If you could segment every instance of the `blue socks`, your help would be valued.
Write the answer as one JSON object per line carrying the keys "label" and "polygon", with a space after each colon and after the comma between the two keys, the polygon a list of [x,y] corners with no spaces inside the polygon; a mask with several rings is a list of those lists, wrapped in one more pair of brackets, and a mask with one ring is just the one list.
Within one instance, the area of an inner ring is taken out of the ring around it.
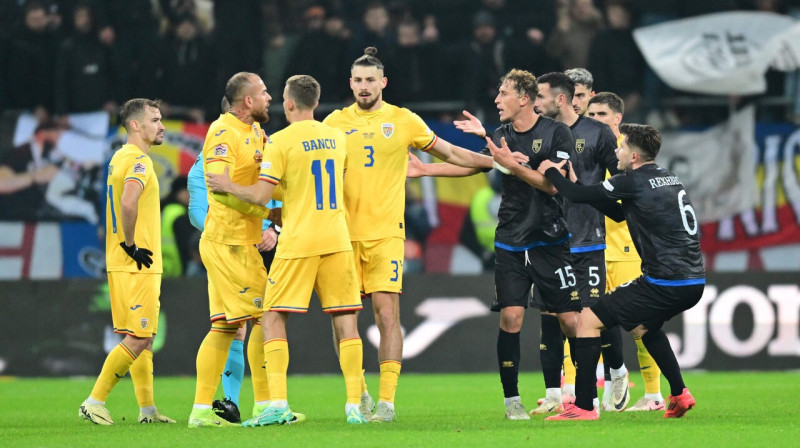
{"label": "blue socks", "polygon": [[225,398],[231,400],[238,406],[243,378],[245,370],[245,365],[243,349],[245,342],[234,339],[231,344],[226,364],[221,377],[223,391]]}

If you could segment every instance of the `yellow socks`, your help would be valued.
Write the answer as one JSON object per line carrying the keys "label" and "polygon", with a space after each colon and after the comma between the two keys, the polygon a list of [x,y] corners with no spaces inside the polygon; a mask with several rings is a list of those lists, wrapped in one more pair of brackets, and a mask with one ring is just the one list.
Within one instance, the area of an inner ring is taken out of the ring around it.
{"label": "yellow socks", "polygon": [[399,376],[401,369],[401,361],[387,360],[380,363],[379,401],[392,403],[394,402]]}
{"label": "yellow socks", "polygon": [[[354,404],[360,404],[362,385],[364,381],[363,368],[363,347],[361,338],[352,338],[350,339],[344,339],[339,342],[339,359],[340,365],[345,381],[347,399],[347,403]],[[366,390],[365,384],[363,384],[364,390]],[[381,379],[384,374],[381,373]]]}
{"label": "yellow socks", "polygon": [[260,402],[270,400],[270,391],[266,373],[263,337],[262,327],[258,322],[252,326],[247,348],[247,357],[250,368],[254,394],[254,402]]}
{"label": "yellow socks", "polygon": [[564,380],[565,385],[568,384],[575,385],[576,371],[571,355],[570,346],[568,339],[565,339],[564,344],[564,351],[563,349],[564,356],[563,367],[565,379]]}
{"label": "yellow socks", "polygon": [[239,325],[231,325],[226,323],[214,322],[211,329],[202,342],[197,354],[196,363],[197,378],[195,399],[194,403],[200,405],[211,405],[228,356],[229,349]]}
{"label": "yellow socks", "polygon": [[90,396],[91,398],[101,402],[105,402],[112,389],[128,371],[138,357],[124,343],[120,343],[109,353],[104,363]]}
{"label": "yellow socks", "polygon": [[154,406],[153,385],[153,353],[149,350],[143,350],[140,354],[135,362],[130,366],[130,373],[134,387],[135,395],[140,408]]}
{"label": "yellow socks", "polygon": [[286,339],[271,339],[264,342],[263,347],[264,355],[266,363],[266,372],[272,401],[288,401],[287,380],[287,373],[289,361],[289,354],[288,343]]}
{"label": "yellow socks", "polygon": [[661,394],[660,385],[660,379],[661,371],[656,363],[645,347],[641,339],[635,336],[634,340],[637,347],[637,355],[639,362],[641,374],[645,383],[645,394]]}

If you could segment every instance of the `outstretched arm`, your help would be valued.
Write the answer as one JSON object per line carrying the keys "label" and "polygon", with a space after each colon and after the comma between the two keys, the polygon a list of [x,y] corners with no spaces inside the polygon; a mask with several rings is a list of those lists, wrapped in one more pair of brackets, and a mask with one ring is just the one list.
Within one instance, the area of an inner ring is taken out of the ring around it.
{"label": "outstretched arm", "polygon": [[468,168],[447,163],[424,163],[413,154],[409,154],[409,163],[407,175],[408,178],[416,178],[428,176],[431,177],[464,177],[473,175],[482,171],[478,168]]}
{"label": "outstretched arm", "polygon": [[560,195],[574,203],[584,203],[590,205],[611,219],[617,222],[622,222],[625,218],[621,205],[615,200],[608,197],[602,184],[586,185],[580,185],[572,182],[565,178],[555,165],[546,169],[545,176],[555,187]]}
{"label": "outstretched arm", "polygon": [[515,158],[509,148],[504,137],[501,140],[501,146],[499,147],[493,143],[491,139],[487,138],[486,140],[494,161],[499,165],[506,169],[510,174],[518,177],[530,185],[553,196],[556,192],[551,183],[540,173],[525,166],[520,164]]}
{"label": "outstretched arm", "polygon": [[[208,189],[213,193],[229,193],[242,201],[260,205],[268,202],[271,198],[276,185],[269,182],[258,182],[252,185],[244,186],[234,183],[229,176],[229,170],[227,166],[222,173],[216,173],[206,172]],[[211,196],[217,199],[215,194]]]}

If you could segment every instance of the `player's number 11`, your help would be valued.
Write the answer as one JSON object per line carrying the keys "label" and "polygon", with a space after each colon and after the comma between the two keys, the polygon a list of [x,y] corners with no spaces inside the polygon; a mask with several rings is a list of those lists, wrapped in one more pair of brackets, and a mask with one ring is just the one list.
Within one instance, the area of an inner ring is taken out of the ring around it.
{"label": "player's number 11", "polygon": [[[313,160],[311,167],[311,171],[314,178],[315,186],[316,208],[318,210],[324,210],[323,193],[323,185],[322,160]],[[330,209],[337,209],[336,195],[335,174],[335,167],[333,159],[328,159],[324,161],[325,167],[325,171],[328,175],[329,179],[329,199]]]}

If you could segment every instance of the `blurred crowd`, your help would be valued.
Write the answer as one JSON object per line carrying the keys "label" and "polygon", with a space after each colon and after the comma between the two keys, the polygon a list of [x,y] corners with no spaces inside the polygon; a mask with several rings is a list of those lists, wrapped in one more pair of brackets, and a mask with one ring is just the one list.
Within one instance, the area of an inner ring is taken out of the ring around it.
{"label": "blurred crowd", "polygon": [[[322,102],[337,103],[350,101],[347,79],[349,65],[368,45],[377,47],[390,81],[385,96],[396,104],[456,101],[477,113],[492,111],[499,76],[515,66],[538,74],[575,67],[587,67],[594,75],[596,87],[618,93],[625,99],[627,116],[633,118],[658,110],[669,90],[647,69],[631,35],[632,28],[691,16],[729,10],[763,10],[784,13],[800,9],[800,0],[671,0],[649,1],[599,0],[385,0],[5,0],[0,3],[0,58],[4,61],[0,75],[0,109],[31,110],[41,119],[70,113],[105,109],[113,114],[120,102],[132,97],[163,98],[166,116],[201,122],[215,118],[225,80],[238,71],[259,72],[274,92],[290,74],[305,73],[316,77],[322,85]],[[771,82],[773,93],[781,94],[782,80]]]}

